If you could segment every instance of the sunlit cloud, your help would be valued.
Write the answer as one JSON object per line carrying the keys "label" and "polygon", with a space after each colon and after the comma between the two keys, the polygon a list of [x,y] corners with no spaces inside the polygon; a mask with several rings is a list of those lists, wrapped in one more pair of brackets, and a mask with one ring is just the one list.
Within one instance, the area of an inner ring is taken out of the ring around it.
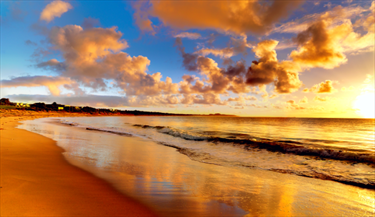
{"label": "sunlit cloud", "polygon": [[303,110],[307,108],[302,106],[301,106],[297,104],[294,100],[289,100],[285,103],[288,105],[287,108],[290,109]]}
{"label": "sunlit cloud", "polygon": [[247,33],[263,34],[271,30],[274,24],[280,20],[288,17],[291,12],[299,7],[304,1],[300,0],[292,1],[275,1],[270,4],[264,4],[260,1],[255,1],[249,0],[247,1],[194,1],[194,3],[187,1],[161,1],[139,2],[133,4],[135,11],[134,17],[139,28],[145,31],[154,32],[150,17],[157,17],[165,26],[169,26],[173,28],[185,30],[190,29],[213,29],[221,32],[234,33],[239,35]]}
{"label": "sunlit cloud", "polygon": [[40,15],[40,20],[43,20],[49,23],[50,22],[56,17],[61,17],[62,14],[73,8],[70,3],[59,0],[56,0],[47,5],[43,10]]}
{"label": "sunlit cloud", "polygon": [[333,93],[337,91],[333,86],[336,82],[329,80],[327,80],[325,81],[315,85],[311,88],[309,89],[305,88],[303,91],[303,92],[307,92],[322,93]]}

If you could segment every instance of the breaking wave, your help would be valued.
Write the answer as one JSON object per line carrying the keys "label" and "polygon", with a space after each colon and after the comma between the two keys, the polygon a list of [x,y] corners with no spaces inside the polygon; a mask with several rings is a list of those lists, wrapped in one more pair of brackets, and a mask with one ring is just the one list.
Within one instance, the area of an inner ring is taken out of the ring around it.
{"label": "breaking wave", "polygon": [[[138,125],[136,123],[135,127],[156,129],[158,132],[173,136],[182,138],[186,140],[200,141],[204,141],[216,143],[222,143],[231,144],[235,146],[239,146],[247,150],[252,149],[264,149],[268,151],[310,156],[339,160],[343,160],[375,164],[375,154],[370,152],[347,149],[336,149],[313,145],[308,146],[304,143],[290,140],[279,140],[277,141],[268,139],[252,137],[246,134],[231,134],[231,136],[225,138],[214,136],[206,136],[184,130],[168,127],[160,126]],[[202,132],[206,134],[210,134],[211,133]],[[237,138],[239,137],[248,137],[246,138]],[[331,140],[326,142],[332,142]]]}

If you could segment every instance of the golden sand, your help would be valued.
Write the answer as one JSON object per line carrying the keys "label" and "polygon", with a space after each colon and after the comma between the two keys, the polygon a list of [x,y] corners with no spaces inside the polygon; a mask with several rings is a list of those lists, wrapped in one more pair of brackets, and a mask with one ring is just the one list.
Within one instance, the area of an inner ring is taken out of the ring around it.
{"label": "golden sand", "polygon": [[1,181],[0,185],[1,199],[1,216],[157,216],[154,212],[144,205],[116,191],[111,185],[83,170],[69,164],[62,155],[63,149],[59,148],[53,140],[27,131],[15,128],[18,124],[19,120],[31,119],[50,116],[61,116],[61,113],[5,111],[1,111],[0,139],[1,149]]}

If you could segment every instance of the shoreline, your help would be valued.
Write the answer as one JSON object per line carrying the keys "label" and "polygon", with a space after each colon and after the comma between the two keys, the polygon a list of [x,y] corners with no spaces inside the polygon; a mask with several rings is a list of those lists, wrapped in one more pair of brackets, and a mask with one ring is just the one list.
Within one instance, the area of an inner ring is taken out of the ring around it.
{"label": "shoreline", "polygon": [[71,117],[76,115],[61,115],[53,113],[42,113],[38,112],[38,114],[22,115],[17,114],[4,117],[1,113],[1,127],[0,131],[1,145],[1,216],[71,216],[75,215],[92,216],[157,216],[155,212],[141,203],[119,192],[111,185],[107,182],[82,169],[68,163],[62,154],[65,151],[57,145],[55,141],[41,135],[17,128],[20,120],[27,120],[48,117],[62,117],[67,116]]}
{"label": "shoreline", "polygon": [[[348,215],[358,213],[364,214],[373,213],[374,207],[372,200],[373,190],[364,189],[335,182],[267,171],[238,167],[224,167],[196,161],[172,148],[138,137],[129,137],[97,132],[54,123],[43,120],[27,121],[21,127],[16,128],[18,121],[36,119],[46,117],[67,117],[78,118],[83,116],[53,115],[40,113],[40,115],[1,118],[1,146],[2,185],[1,192],[1,216],[28,216],[32,215],[67,216],[155,216],[155,212],[163,216],[212,216],[277,215],[281,216],[328,215],[335,213]],[[13,130],[14,139],[8,138],[8,147],[3,145],[4,132]],[[4,173],[4,166],[13,170],[13,177]],[[52,158],[58,164],[49,164],[48,158]],[[36,139],[39,147],[30,146]],[[7,192],[3,190],[5,185],[3,180],[7,181]],[[4,148],[8,152],[6,158],[4,158]],[[2,163],[4,159],[8,160],[8,165]],[[62,166],[68,168],[68,172],[61,169]],[[86,115],[82,117],[103,117]],[[36,159],[38,166],[31,161]],[[13,147],[13,153],[8,151]],[[68,142],[78,140],[82,142]],[[339,211],[334,208],[341,207]],[[230,183],[236,183],[235,187]],[[26,134],[30,135],[22,138]]]}

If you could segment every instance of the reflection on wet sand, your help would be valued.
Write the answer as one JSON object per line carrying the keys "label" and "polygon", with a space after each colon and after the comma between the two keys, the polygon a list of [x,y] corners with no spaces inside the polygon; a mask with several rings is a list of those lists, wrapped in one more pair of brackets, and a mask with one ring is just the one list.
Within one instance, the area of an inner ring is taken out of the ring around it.
{"label": "reflection on wet sand", "polygon": [[80,128],[58,125],[42,120],[27,121],[22,127],[28,130],[42,134],[55,140],[66,150],[65,156],[69,162],[90,172],[112,183],[116,189],[145,203],[157,210],[164,216],[290,216],[321,215],[325,216],[338,215],[369,215],[374,212],[374,190],[363,189],[334,182],[308,178],[247,168],[233,167],[225,167],[193,161],[186,156],[179,153],[175,149],[157,144],[147,139],[122,136],[99,132],[92,132]]}

